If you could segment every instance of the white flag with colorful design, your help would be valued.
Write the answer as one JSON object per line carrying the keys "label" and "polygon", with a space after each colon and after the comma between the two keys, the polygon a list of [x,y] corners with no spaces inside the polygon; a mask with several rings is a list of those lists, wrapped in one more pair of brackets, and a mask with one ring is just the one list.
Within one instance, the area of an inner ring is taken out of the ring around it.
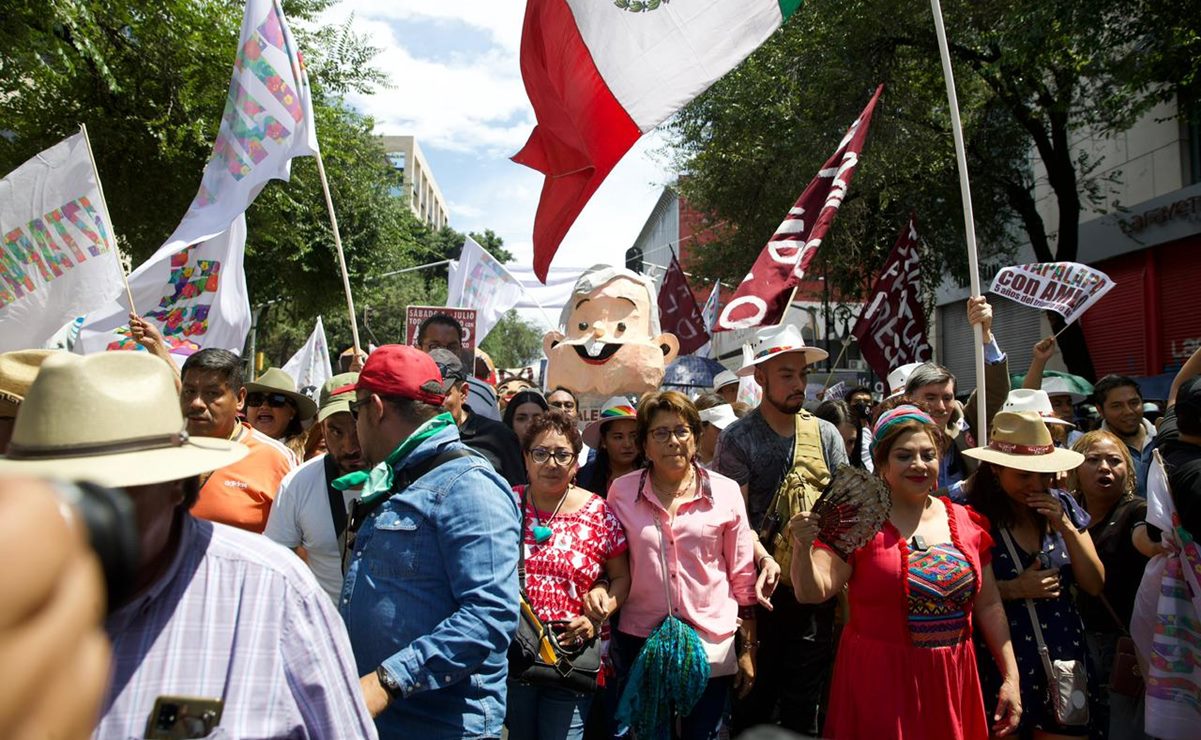
{"label": "white flag with colorful design", "polygon": [[122,270],[114,253],[116,249],[111,224],[106,223],[105,210],[84,134],[77,134],[36,155],[0,181],[0,351],[42,347],[69,321],[116,298],[122,290]]}
{"label": "white flag with colorful design", "polygon": [[713,328],[718,319],[721,284],[719,279],[714,285],[702,309],[702,316],[705,328],[710,338],[695,354],[701,357],[713,357]]}
{"label": "white flag with colorful design", "polygon": [[[166,244],[128,277],[135,304],[142,316],[159,327],[170,350],[179,363],[199,349],[214,347],[241,353],[251,321],[243,261],[246,237],[245,216],[239,212],[228,230],[208,240],[176,248]],[[130,337],[127,307],[113,301],[107,308],[86,315],[75,350],[85,354],[111,350],[139,350],[139,345]]]}
{"label": "white flag with colorful design", "polygon": [[323,384],[333,375],[326,335],[324,331],[322,317],[318,316],[314,329],[303,347],[299,350],[283,365],[282,369],[295,381],[298,392],[302,393],[317,401]]}
{"label": "white flag with colorful design", "polygon": [[533,232],[535,273],[543,280],[563,237],[599,185],[634,143],[714,83],[769,38],[799,6],[802,0],[527,0],[520,57],[523,80],[536,115],[537,126],[514,160],[546,174]]}
{"label": "white flag with colorful design", "polygon": [[514,307],[522,297],[523,289],[519,281],[510,274],[506,268],[471,237],[467,235],[458,261],[453,261],[448,272],[448,291],[447,306],[476,309],[476,347],[480,344],[509,309]]}
{"label": "white flag with colorful design", "polygon": [[247,0],[231,83],[211,157],[204,171],[199,191],[167,245],[175,249],[212,238],[228,229],[235,218],[246,209],[270,179],[289,180],[291,157],[317,154],[318,150],[309,83],[298,48],[277,0]]}

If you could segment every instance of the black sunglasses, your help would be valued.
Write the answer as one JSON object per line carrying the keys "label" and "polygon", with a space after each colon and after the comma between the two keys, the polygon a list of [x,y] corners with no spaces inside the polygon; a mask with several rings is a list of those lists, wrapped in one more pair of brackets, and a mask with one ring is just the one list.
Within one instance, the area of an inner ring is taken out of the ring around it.
{"label": "black sunglasses", "polygon": [[266,405],[272,408],[281,408],[292,403],[291,399],[285,395],[278,393],[271,393],[253,392],[246,395],[246,407],[256,407]]}

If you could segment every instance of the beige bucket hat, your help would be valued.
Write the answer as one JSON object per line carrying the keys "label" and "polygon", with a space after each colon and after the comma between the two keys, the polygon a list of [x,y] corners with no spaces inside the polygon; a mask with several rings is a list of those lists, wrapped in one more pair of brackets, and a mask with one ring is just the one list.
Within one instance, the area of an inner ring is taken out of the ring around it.
{"label": "beige bucket hat", "polygon": [[987,447],[965,449],[962,454],[982,461],[1029,472],[1044,473],[1055,473],[1074,469],[1084,462],[1084,455],[1074,451],[1055,447],[1049,431],[1037,411],[1000,411],[995,415]]}
{"label": "beige bucket hat", "polygon": [[277,393],[292,399],[297,408],[297,415],[300,421],[306,421],[316,415],[319,407],[314,400],[301,393],[297,392],[295,380],[283,369],[273,367],[268,369],[253,382],[245,383],[245,387],[247,394],[258,392],[269,394]]}
{"label": "beige bucket hat", "polygon": [[89,481],[112,487],[135,486],[184,479],[229,465],[248,455],[248,447],[228,440],[203,437],[188,437],[172,372],[162,360],[142,352],[117,351],[84,356],[59,351],[46,359],[20,407],[6,457],[0,457],[0,475],[19,475]]}

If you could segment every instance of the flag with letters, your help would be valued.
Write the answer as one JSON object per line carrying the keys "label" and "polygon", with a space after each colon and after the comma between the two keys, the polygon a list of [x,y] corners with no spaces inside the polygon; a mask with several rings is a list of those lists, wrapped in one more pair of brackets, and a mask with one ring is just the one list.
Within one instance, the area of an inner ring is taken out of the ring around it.
{"label": "flag with letters", "polygon": [[932,360],[932,349],[928,341],[925,315],[919,293],[921,269],[918,235],[915,218],[911,215],[907,225],[899,236],[873,287],[870,299],[864,306],[853,333],[857,340],[862,357],[879,377],[884,378],[894,369],[905,364]]}
{"label": "flag with letters", "polygon": [[117,258],[113,229],[106,221],[102,198],[84,134],[78,133],[33,157],[0,181],[0,351],[43,347],[67,322],[116,298],[122,292],[122,269]]}
{"label": "flag with letters", "polygon": [[700,309],[679,263],[673,254],[658,294],[658,305],[662,330],[674,334],[679,341],[679,355],[683,356],[694,353],[710,340]]}
{"label": "flag with letters", "polygon": [[326,336],[324,331],[322,317],[319,316],[313,331],[304,345],[281,368],[294,380],[298,391],[317,401],[323,384],[333,375]]}

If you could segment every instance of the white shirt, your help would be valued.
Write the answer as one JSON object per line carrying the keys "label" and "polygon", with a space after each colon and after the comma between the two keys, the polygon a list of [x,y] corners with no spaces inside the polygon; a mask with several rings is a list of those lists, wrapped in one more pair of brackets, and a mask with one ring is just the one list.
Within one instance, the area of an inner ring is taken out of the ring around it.
{"label": "white shirt", "polygon": [[[336,604],[339,598],[343,583],[340,545],[336,535],[330,508],[325,472],[325,454],[306,462],[294,470],[283,479],[271,510],[264,533],[272,541],[289,548],[305,547],[307,555],[307,563],[322,588]],[[344,506],[348,509],[351,501],[358,497],[359,490],[347,490],[342,493]]]}

